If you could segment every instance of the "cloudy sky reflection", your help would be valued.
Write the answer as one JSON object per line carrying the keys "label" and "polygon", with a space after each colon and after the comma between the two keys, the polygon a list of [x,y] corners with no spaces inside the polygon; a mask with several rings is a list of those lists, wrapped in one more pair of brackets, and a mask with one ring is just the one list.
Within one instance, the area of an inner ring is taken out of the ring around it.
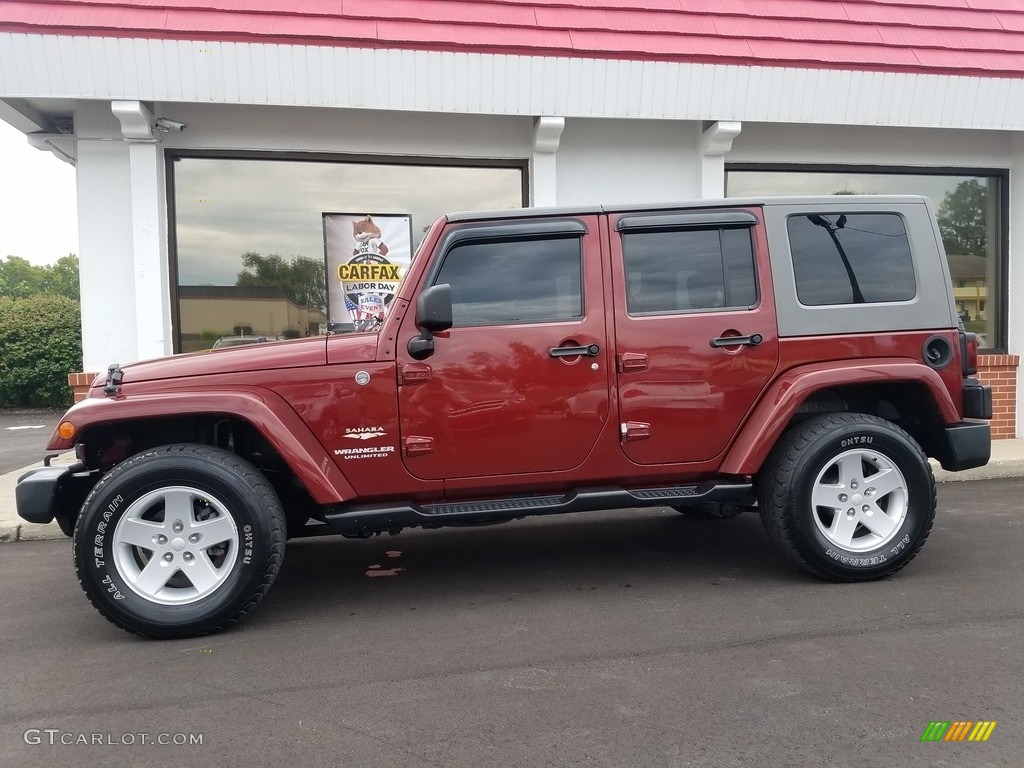
{"label": "cloudy sky reflection", "polygon": [[840,193],[922,195],[929,197],[935,209],[941,204],[946,193],[953,191],[960,182],[977,179],[986,184],[987,179],[974,176],[923,175],[873,173],[752,171],[730,170],[727,175],[727,196],[732,197],[754,197],[766,195],[815,195]]}
{"label": "cloudy sky reflection", "polygon": [[174,164],[178,282],[183,285],[233,285],[241,268],[241,255],[249,250],[265,255],[275,253],[289,259],[296,256],[323,259],[322,212],[395,213],[412,215],[415,247],[425,230],[439,215],[449,211],[521,207],[522,203],[522,176],[519,168],[482,168],[386,165],[274,160],[179,158]]}

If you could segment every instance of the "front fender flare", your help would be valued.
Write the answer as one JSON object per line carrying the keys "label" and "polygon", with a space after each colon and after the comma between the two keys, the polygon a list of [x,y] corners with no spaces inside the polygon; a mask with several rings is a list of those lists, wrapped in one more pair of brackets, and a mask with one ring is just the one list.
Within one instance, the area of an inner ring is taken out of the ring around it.
{"label": "front fender flare", "polygon": [[765,392],[756,408],[745,423],[722,464],[720,472],[733,475],[751,475],[757,472],[802,403],[815,392],[839,386],[879,383],[910,382],[924,386],[930,393],[938,407],[940,417],[947,425],[961,421],[958,411],[941,379],[935,370],[909,359],[867,359],[848,363],[822,363],[797,367],[780,376]]}
{"label": "front fender flare", "polygon": [[[76,425],[76,436],[96,427],[140,419],[165,418],[176,416],[222,415],[238,418],[248,423],[262,435],[275,449],[318,504],[335,504],[353,499],[357,495],[330,456],[295,411],[277,393],[259,388],[223,390],[207,389],[130,395],[111,398],[90,397],[74,405],[62,419]],[[48,446],[48,450],[67,450],[73,447],[75,439],[65,440],[54,431]]]}

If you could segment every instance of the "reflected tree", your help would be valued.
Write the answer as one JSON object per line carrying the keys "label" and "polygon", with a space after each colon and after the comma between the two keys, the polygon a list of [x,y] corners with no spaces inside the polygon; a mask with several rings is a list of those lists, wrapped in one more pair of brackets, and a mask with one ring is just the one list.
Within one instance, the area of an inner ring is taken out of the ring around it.
{"label": "reflected tree", "polygon": [[254,252],[244,252],[242,256],[243,269],[237,274],[236,287],[269,287],[278,289],[291,301],[297,305],[326,312],[327,302],[327,291],[324,261],[297,256],[287,260],[277,254],[262,255]]}
{"label": "reflected tree", "polygon": [[985,184],[973,179],[961,182],[951,191],[946,193],[936,213],[945,249],[948,254],[985,256],[987,251],[987,224],[988,190]]}

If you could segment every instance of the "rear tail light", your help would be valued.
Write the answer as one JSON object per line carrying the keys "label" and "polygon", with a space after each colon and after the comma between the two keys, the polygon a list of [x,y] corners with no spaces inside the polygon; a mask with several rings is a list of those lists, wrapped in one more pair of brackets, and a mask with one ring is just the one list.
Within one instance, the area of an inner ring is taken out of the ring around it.
{"label": "rear tail light", "polygon": [[978,357],[978,342],[975,334],[961,331],[961,345],[963,372],[964,376],[969,376],[977,373]]}

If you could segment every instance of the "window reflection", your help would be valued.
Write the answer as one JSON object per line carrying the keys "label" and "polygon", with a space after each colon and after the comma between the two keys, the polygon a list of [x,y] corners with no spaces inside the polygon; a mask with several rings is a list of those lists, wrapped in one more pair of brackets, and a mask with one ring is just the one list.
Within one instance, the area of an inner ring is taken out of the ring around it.
{"label": "window reflection", "polygon": [[627,233],[622,237],[627,288],[627,311],[632,315],[651,313],[669,313],[725,307],[751,306],[757,303],[752,248],[749,230],[743,228]]}
{"label": "window reflection", "polygon": [[398,213],[412,216],[414,249],[436,217],[448,211],[522,207],[524,198],[521,166],[485,167],[353,163],[255,158],[176,157],[173,164],[178,311],[177,349],[184,352],[229,345],[239,337],[293,338],[322,333],[326,328],[326,284],[322,213],[337,210]]}
{"label": "window reflection", "polygon": [[816,214],[792,216],[787,221],[798,299],[807,306],[907,301],[916,297],[917,289],[908,237],[901,217],[894,214],[873,214],[852,213],[828,216]]}
{"label": "window reflection", "polygon": [[451,285],[454,327],[464,327],[539,322],[556,322],[580,319],[583,313],[581,273],[582,264],[581,241],[575,237],[551,239],[524,239],[462,245],[455,247],[445,256],[443,265],[434,283]]}

